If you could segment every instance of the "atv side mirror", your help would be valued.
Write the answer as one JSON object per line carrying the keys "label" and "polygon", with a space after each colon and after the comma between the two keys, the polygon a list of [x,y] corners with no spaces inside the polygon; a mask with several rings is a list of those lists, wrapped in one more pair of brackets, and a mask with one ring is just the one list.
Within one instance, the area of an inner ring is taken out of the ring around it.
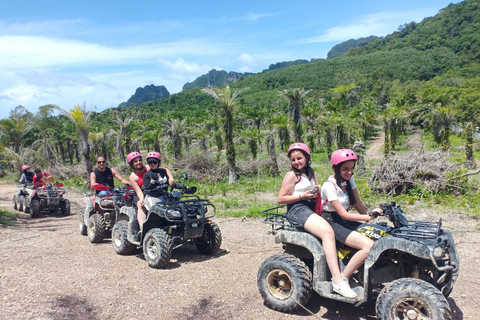
{"label": "atv side mirror", "polygon": [[188,174],[186,173],[184,173],[184,179],[187,180],[188,180]]}

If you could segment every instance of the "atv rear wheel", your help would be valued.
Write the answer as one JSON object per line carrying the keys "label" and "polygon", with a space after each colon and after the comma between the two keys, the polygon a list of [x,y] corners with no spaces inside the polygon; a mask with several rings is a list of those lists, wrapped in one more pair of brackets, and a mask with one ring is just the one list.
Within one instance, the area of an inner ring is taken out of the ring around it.
{"label": "atv rear wheel", "polygon": [[23,212],[24,208],[24,204],[25,198],[23,195],[20,195],[18,198],[18,204],[19,202],[18,209],[19,211]]}
{"label": "atv rear wheel", "polygon": [[204,229],[202,236],[199,238],[195,239],[195,244],[197,248],[201,253],[209,255],[213,255],[218,252],[221,245],[222,240],[222,236],[219,228],[216,223],[212,222],[210,223],[206,223]]}
{"label": "atv rear wheel", "polygon": [[12,205],[14,210],[18,210],[18,198],[15,194],[12,199]]}
{"label": "atv rear wheel", "polygon": [[312,292],[312,275],[310,270],[303,261],[292,255],[284,253],[270,257],[264,261],[259,270],[257,277],[257,285],[261,295],[265,302],[265,304],[273,309],[285,312],[291,312],[308,303]]}
{"label": "atv rear wheel", "polygon": [[125,219],[120,221],[116,222],[112,229],[112,243],[115,250],[117,254],[122,255],[128,255],[134,252],[136,248],[136,245],[132,244],[127,240],[128,228],[128,223]]}
{"label": "atv rear wheel", "polygon": [[167,266],[171,257],[173,248],[173,241],[170,235],[169,235],[163,230],[158,228],[154,228],[147,232],[143,242],[143,251],[145,259],[150,267],[155,268],[163,268]]}
{"label": "atv rear wheel", "polygon": [[379,319],[389,320],[416,319],[427,319],[452,320],[452,314],[448,302],[441,292],[431,284],[419,279],[409,278],[402,278],[394,281],[383,289],[378,296],[376,304],[376,312]]}
{"label": "atv rear wheel", "polygon": [[82,235],[86,236],[87,234],[87,227],[85,223],[84,222],[84,213],[80,213],[79,216],[79,233]]}
{"label": "atv rear wheel", "polygon": [[66,200],[60,202],[60,207],[62,216],[66,216],[70,215],[71,208],[70,201],[68,199],[64,199]]}
{"label": "atv rear wheel", "polygon": [[87,234],[90,242],[93,243],[98,243],[102,242],[105,237],[105,222],[103,217],[99,214],[94,214],[88,219],[87,224]]}
{"label": "atv rear wheel", "polygon": [[41,208],[40,201],[37,199],[33,199],[31,203],[31,207],[30,214],[32,218],[38,217],[40,214]]}

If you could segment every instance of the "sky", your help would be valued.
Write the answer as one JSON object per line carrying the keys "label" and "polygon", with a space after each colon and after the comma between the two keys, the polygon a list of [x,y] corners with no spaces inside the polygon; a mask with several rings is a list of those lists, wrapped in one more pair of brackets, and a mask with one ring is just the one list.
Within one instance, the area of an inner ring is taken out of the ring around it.
{"label": "sky", "polygon": [[396,31],[399,26],[412,21],[421,22],[424,18],[433,16],[448,5],[460,1],[430,0],[364,0],[326,1],[322,0],[230,1],[164,1],[84,0],[80,1],[50,0],[22,1],[0,0],[0,120],[9,117],[11,110],[20,105],[35,114],[42,105],[53,104],[68,111],[78,104],[98,112],[127,101],[137,88],[152,84],[165,86],[171,94],[180,92],[184,84],[194,80],[212,69],[241,72],[260,72],[275,63],[300,59],[325,58],[333,46],[347,40],[371,36],[384,36]]}

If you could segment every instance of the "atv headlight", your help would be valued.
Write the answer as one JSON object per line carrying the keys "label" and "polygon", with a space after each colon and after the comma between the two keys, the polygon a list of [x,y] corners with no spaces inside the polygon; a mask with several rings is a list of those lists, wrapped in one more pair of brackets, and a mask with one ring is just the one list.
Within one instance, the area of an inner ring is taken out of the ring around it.
{"label": "atv headlight", "polygon": [[438,246],[434,248],[433,252],[433,256],[437,259],[443,259],[441,258],[445,257],[445,253],[442,247]]}
{"label": "atv headlight", "polygon": [[172,218],[181,218],[182,216],[181,212],[177,210],[169,209],[166,211],[168,215]]}

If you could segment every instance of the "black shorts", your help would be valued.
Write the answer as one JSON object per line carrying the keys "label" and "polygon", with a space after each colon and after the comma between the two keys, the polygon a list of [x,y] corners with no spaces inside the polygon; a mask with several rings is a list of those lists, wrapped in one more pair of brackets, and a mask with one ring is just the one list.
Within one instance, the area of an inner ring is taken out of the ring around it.
{"label": "black shorts", "polygon": [[360,222],[345,220],[340,217],[337,212],[331,212],[323,211],[322,216],[331,226],[334,231],[336,240],[343,244],[348,236],[355,231],[357,227],[362,224]]}
{"label": "black shorts", "polygon": [[304,227],[307,220],[312,214],[317,214],[313,211],[314,205],[314,201],[306,200],[302,200],[289,205],[288,204],[288,209],[287,216],[289,221]]}

